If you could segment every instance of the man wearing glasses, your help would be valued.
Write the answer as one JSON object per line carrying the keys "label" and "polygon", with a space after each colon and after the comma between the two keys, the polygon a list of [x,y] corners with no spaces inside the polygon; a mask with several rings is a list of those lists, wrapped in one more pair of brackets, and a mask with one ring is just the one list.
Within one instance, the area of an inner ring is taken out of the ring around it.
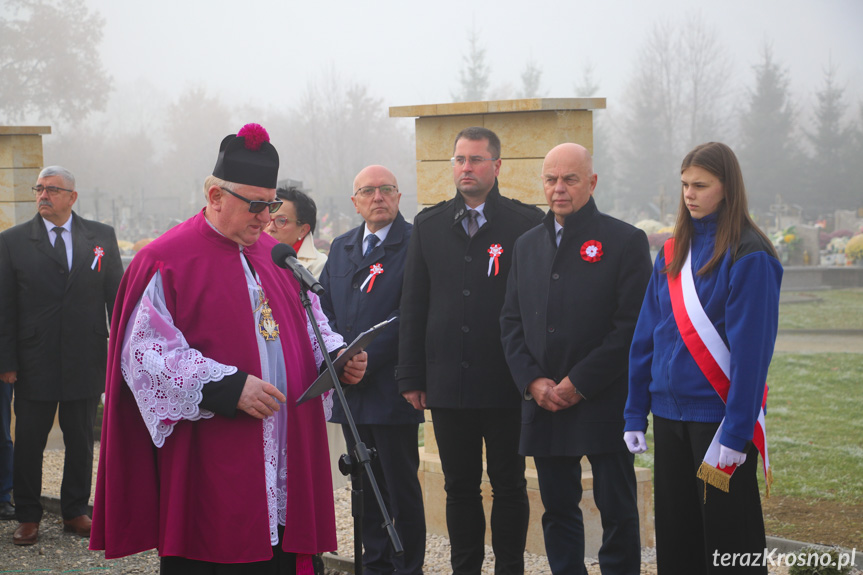
{"label": "man wearing glasses", "polygon": [[[170,230],[138,252],[125,274],[112,324],[105,411],[90,549],[104,549],[109,559],[158,547],[162,573],[220,573],[308,572],[314,554],[336,548],[333,500],[322,405],[320,398],[296,406],[297,397],[314,381],[323,360],[299,297],[299,285],[290,272],[276,266],[270,254],[277,241],[262,232],[282,203],[275,196],[279,159],[266,131],[255,123],[223,139],[213,173],[204,183],[206,206],[199,214]],[[325,339],[326,352],[334,353],[344,345],[341,337],[329,330],[315,294],[309,294]],[[350,359],[341,378],[346,383],[356,383],[364,376],[366,356],[364,352]]]}
{"label": "man wearing glasses", "polygon": [[[422,493],[417,475],[419,463],[418,426],[423,420],[423,412],[414,410],[400,395],[394,377],[398,348],[398,321],[394,321],[367,349],[369,361],[365,378],[358,385],[345,388],[345,395],[362,440],[368,448],[376,448],[377,456],[372,463],[373,471],[404,548],[404,555],[395,558],[372,490],[366,481],[363,492],[363,556],[364,572],[371,574],[421,575],[424,561],[426,532]],[[399,210],[400,195],[395,175],[384,166],[372,165],[361,170],[354,180],[352,202],[365,223],[333,240],[328,261],[320,278],[326,292],[320,301],[333,329],[349,341],[365,330],[393,316],[398,317],[407,248],[412,228],[404,219]],[[342,424],[349,451],[353,450],[354,444],[342,406],[336,401],[331,421]]]}
{"label": "man wearing glasses", "polygon": [[486,449],[487,470],[492,489],[491,535],[496,575],[521,574],[529,514],[523,457],[518,454],[521,398],[509,372],[501,345],[499,320],[515,239],[541,221],[542,211],[500,195],[497,179],[501,164],[501,145],[496,133],[477,127],[462,130],[455,139],[452,169],[457,192],[454,198],[417,214],[408,251],[402,299],[399,356],[396,378],[401,393],[417,411],[430,407],[445,480],[447,525],[451,546],[451,561],[454,574],[480,574],[484,556],[485,519],[481,492],[483,443]]}
{"label": "man wearing glasses", "polygon": [[[104,390],[108,325],[123,270],[115,232],[110,226],[81,218],[72,209],[78,197],[73,174],[58,165],[43,169],[33,190],[38,214],[31,220],[0,233],[0,373],[5,401],[9,400],[14,385],[16,421],[14,459],[15,515],[20,524],[12,536],[14,545],[31,545],[37,542],[43,510],[41,500],[43,454],[57,411],[66,451],[60,503],[65,530],[89,537],[91,520],[87,514],[92,478],[94,427],[100,396]],[[7,471],[12,474],[12,461],[4,457],[0,464],[0,483],[5,483]],[[0,408],[9,412],[5,402]]]}

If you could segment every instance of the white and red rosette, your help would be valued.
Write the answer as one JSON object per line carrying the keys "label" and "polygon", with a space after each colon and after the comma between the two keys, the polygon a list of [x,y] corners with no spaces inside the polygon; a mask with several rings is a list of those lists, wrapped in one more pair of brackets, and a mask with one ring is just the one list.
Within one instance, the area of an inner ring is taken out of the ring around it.
{"label": "white and red rosette", "polygon": [[101,271],[101,260],[104,255],[104,250],[100,246],[96,246],[93,251],[95,255],[94,259],[91,265],[91,269],[97,269],[97,271]]}
{"label": "white and red rosette", "polygon": [[376,276],[381,275],[384,271],[382,264],[376,263],[370,266],[370,271],[369,275],[360,287],[361,292],[368,283],[367,293],[371,291],[373,287]]}
{"label": "white and red rosette", "polygon": [[598,262],[603,254],[602,245],[599,241],[593,240],[589,240],[582,245],[580,251],[581,257],[586,261],[592,263]]}
{"label": "white and red rosette", "polygon": [[488,250],[489,255],[490,255],[488,271],[488,276],[491,277],[492,273],[492,268],[494,268],[494,275],[497,276],[499,272],[499,263],[498,259],[503,252],[503,247],[499,244],[492,244]]}

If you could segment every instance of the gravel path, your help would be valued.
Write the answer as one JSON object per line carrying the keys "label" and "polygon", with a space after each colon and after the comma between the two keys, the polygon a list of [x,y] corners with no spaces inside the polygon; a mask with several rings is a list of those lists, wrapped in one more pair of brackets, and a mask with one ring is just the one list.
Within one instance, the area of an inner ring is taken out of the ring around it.
{"label": "gravel path", "polygon": [[[55,514],[46,512],[41,524],[39,542],[34,546],[19,547],[12,545],[12,535],[17,525],[16,521],[0,521],[0,574],[11,573],[56,573],[131,574],[158,575],[159,560],[155,550],[128,557],[109,561],[99,552],[92,552],[87,549],[88,540],[63,532],[61,518]],[[350,488],[340,488],[335,493],[339,550],[346,555],[353,555],[352,522],[350,512]],[[445,537],[431,535],[427,538],[425,575],[444,575],[451,572],[449,568],[449,542]],[[46,450],[45,457],[43,495],[58,498],[63,456],[63,450]],[[549,573],[546,557],[525,553],[526,575],[541,575]],[[651,548],[642,550],[643,561],[642,573],[646,575],[656,574],[655,551]],[[491,548],[487,546],[483,575],[493,575],[493,557]],[[600,575],[599,565],[594,561],[588,561],[589,575]],[[787,567],[770,570],[771,575],[787,575]]]}

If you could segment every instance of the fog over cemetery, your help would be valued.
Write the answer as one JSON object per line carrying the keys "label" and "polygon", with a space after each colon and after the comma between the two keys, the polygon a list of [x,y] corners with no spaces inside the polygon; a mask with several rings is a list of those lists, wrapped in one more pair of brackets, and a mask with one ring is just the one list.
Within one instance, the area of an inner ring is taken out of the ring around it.
{"label": "fog over cemetery", "polygon": [[[280,155],[280,181],[299,185],[318,205],[317,242],[324,251],[333,238],[361,222],[349,199],[355,174],[368,164],[384,164],[398,176],[402,214],[411,221],[419,209],[413,119],[389,117],[389,107],[469,101],[533,98],[606,98],[606,108],[594,112],[594,167],[599,177],[595,198],[599,209],[644,229],[654,251],[672,234],[680,193],[680,161],[696,144],[719,140],[732,146],[741,163],[753,218],[773,242],[786,268],[845,269],[863,266],[863,6],[859,0],[606,1],[597,3],[505,0],[491,4],[332,1],[325,3],[266,0],[250,3],[210,0],[123,2],[107,0],[0,0],[0,126],[51,126],[43,140],[45,165],[61,164],[77,175],[77,213],[115,226],[124,254],[203,209],[203,180],[211,173],[220,140],[250,121],[264,125]],[[768,383],[776,390],[767,425],[775,425],[776,498],[764,505],[769,535],[863,547],[863,473],[860,376],[863,371],[863,288],[832,290],[802,282],[782,295],[779,346]]]}
{"label": "fog over cemetery", "polygon": [[[348,200],[353,177],[364,164],[383,163],[398,175],[407,219],[416,213],[416,177],[412,121],[388,117],[389,106],[536,97],[606,97],[607,109],[595,112],[595,167],[600,178],[596,197],[600,208],[655,233],[670,225],[677,210],[679,161],[694,144],[712,140],[728,142],[740,156],[755,219],[772,234],[789,262],[815,261],[818,254],[801,248],[799,224],[819,226],[812,238],[825,253],[840,253],[849,237],[859,231],[863,192],[863,40],[853,28],[863,20],[863,7],[855,1],[724,3],[720,6],[702,2],[604,3],[601,8],[540,2],[527,12],[514,2],[502,2],[489,11],[444,1],[421,9],[385,1],[360,7],[338,1],[329,9],[266,1],[243,9],[226,2],[111,3],[106,0],[4,0],[0,14],[0,122],[13,125],[50,125],[53,133],[45,138],[45,162],[66,165],[79,177],[81,215],[112,223],[125,243],[157,235],[203,207],[202,182],[212,169],[212,150],[224,135],[253,120],[267,127],[283,161],[279,177],[300,182],[320,206],[320,239],[328,240],[358,221]],[[542,27],[551,13],[557,26],[570,19],[560,30]],[[624,9],[631,14],[625,23],[616,16]]]}

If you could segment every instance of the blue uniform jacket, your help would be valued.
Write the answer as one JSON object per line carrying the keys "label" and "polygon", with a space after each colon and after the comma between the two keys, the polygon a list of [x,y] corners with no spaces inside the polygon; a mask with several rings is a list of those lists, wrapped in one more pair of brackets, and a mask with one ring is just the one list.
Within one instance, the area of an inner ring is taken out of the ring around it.
{"label": "blue uniform jacket", "polygon": [[702,306],[731,353],[731,374],[727,408],[693,360],[682,340],[673,315],[666,274],[660,272],[666,266],[663,251],[658,254],[637,324],[630,354],[629,394],[624,414],[627,432],[646,430],[648,411],[669,421],[718,422],[726,417],[719,443],[741,452],[751,438],[762,400],[769,364],[772,357],[778,324],[778,306],[782,267],[778,260],[770,255],[764,239],[751,229],[744,229],[739,246],[728,252],[718,268],[703,277],[696,274],[712,257],[715,243],[716,214],[694,221],[695,233],[692,243],[692,266],[696,290]]}
{"label": "blue uniform jacket", "polygon": [[[407,250],[412,228],[399,213],[384,241],[373,249],[369,256],[363,257],[362,241],[365,228],[364,224],[336,238],[332,243],[329,257],[319,280],[326,292],[321,299],[322,308],[329,319],[331,328],[349,343],[360,333],[392,316],[398,317]],[[344,386],[345,394],[356,424],[415,424],[423,421],[423,413],[412,408],[399,393],[394,374],[398,351],[398,336],[399,322],[397,318],[367,347],[368,365],[365,377],[356,386]],[[376,277],[371,292],[368,284],[360,289],[370,272],[370,266],[380,263],[385,271]],[[331,422],[346,423],[344,411],[335,397]]]}

